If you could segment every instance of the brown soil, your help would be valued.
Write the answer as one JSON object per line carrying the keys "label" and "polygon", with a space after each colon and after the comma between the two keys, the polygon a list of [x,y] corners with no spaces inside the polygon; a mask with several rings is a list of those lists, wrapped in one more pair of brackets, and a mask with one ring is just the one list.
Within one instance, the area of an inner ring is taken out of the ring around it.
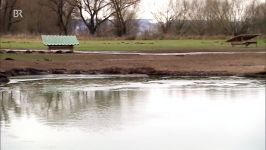
{"label": "brown soil", "polygon": [[258,73],[265,72],[266,60],[266,55],[257,53],[239,53],[235,54],[211,54],[195,55],[173,56],[152,56],[130,55],[84,54],[26,54],[29,55],[59,55],[65,59],[53,61],[41,60],[32,61],[20,60],[0,60],[0,72],[8,76],[26,74],[45,74],[49,73],[60,74],[68,73],[77,74],[96,74],[100,73],[109,74],[140,74],[157,75],[198,76],[213,76],[236,75],[250,75]]}
{"label": "brown soil", "polygon": [[244,45],[244,47],[237,47],[221,48],[215,48],[215,50],[212,49],[214,48],[180,48],[172,50],[165,50],[167,49],[161,50],[149,50],[139,51],[139,52],[156,53],[174,53],[178,52],[181,53],[198,52],[265,52],[265,48],[261,47],[260,48],[252,47],[247,47],[247,49]]}

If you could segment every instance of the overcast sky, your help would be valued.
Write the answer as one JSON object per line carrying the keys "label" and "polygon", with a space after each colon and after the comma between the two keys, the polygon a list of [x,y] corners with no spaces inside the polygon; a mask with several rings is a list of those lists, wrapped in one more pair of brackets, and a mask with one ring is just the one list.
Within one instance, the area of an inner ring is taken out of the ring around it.
{"label": "overcast sky", "polygon": [[160,6],[166,5],[167,1],[168,0],[141,0],[140,6],[139,7],[139,11],[140,13],[138,17],[142,19],[153,19],[153,17],[151,13],[152,12],[153,12],[158,9],[159,5]]}
{"label": "overcast sky", "polygon": [[[163,9],[163,7],[166,7],[168,0],[141,0],[140,7],[139,5],[139,10],[140,14],[139,12],[138,18],[143,19],[153,19],[153,17],[151,13],[152,12],[154,12],[159,9]],[[244,2],[248,1],[250,0],[241,0]],[[263,2],[266,0],[260,0],[259,1]]]}

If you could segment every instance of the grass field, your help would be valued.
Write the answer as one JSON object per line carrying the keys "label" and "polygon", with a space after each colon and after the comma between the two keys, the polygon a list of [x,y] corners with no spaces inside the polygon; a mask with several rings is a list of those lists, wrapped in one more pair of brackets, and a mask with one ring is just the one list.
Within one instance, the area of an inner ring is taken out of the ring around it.
{"label": "grass field", "polygon": [[[173,50],[185,48],[189,48],[194,49],[194,48],[223,49],[231,48],[230,44],[225,42],[225,40],[80,40],[80,44],[74,48],[77,50],[96,51],[124,51],[122,50],[129,51],[156,50]],[[47,47],[43,45],[41,39],[33,38],[1,38],[0,43],[0,48],[3,49],[47,49]],[[266,41],[264,40],[258,40],[258,47],[261,48],[265,47]],[[254,45],[249,47],[255,47]],[[240,47],[245,47],[241,45]]]}

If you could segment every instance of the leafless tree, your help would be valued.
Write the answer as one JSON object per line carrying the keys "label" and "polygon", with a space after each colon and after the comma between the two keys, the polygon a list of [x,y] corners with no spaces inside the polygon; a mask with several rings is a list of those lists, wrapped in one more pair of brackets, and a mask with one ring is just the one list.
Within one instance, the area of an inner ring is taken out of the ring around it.
{"label": "leafless tree", "polygon": [[257,0],[252,0],[250,4],[247,6],[246,11],[247,24],[249,25],[249,32],[259,33],[266,34],[266,28],[265,24],[266,20],[266,3],[261,3]]}
{"label": "leafless tree", "polygon": [[265,3],[259,4],[257,5],[254,10],[256,11],[254,16],[257,16],[254,18],[255,22],[254,28],[257,29],[254,31],[265,35],[266,35],[266,28],[265,24],[266,20],[266,3],[264,2]]}
{"label": "leafless tree", "polygon": [[13,25],[21,21],[21,18],[19,18],[15,19],[13,16],[13,10],[15,9],[17,2],[17,0],[1,0],[1,8],[0,6],[1,12],[0,16],[1,20],[0,19],[1,27],[1,32],[9,32],[11,29],[12,25]]}
{"label": "leafless tree", "polygon": [[174,4],[174,10],[173,10],[175,15],[174,16],[174,29],[175,33],[179,35],[186,32],[187,28],[186,22],[187,24],[188,20],[188,15],[190,7],[190,5],[189,1],[185,0],[175,0],[173,6]]}
{"label": "leafless tree", "polygon": [[73,12],[74,12],[75,6],[71,5],[68,0],[47,0],[47,3],[45,5],[48,7],[56,14],[57,18],[57,26],[58,26],[60,30],[60,34],[64,34],[67,35],[69,31],[69,25],[71,21]]}
{"label": "leafless tree", "polygon": [[230,34],[237,35],[242,33],[246,33],[248,30],[249,25],[247,20],[248,18],[246,6],[247,4],[244,3],[240,0],[236,0],[232,1],[226,0],[220,1],[216,0],[215,6],[214,4],[212,8],[213,10],[213,14],[215,14],[215,20],[221,24],[224,31],[224,34]]}
{"label": "leafless tree", "polygon": [[159,32],[160,30],[163,34],[167,34],[169,33],[172,26],[176,17],[176,14],[173,0],[170,0],[167,5],[166,8],[155,11],[157,12],[152,12],[153,16],[158,23],[159,27]]}
{"label": "leafless tree", "polygon": [[247,20],[247,16],[245,4],[241,1],[239,0],[235,0],[231,2],[229,2],[229,8],[228,15],[229,21],[228,19],[229,25],[229,29],[232,34],[237,35],[242,33],[246,33],[248,28]]}
{"label": "leafless tree", "polygon": [[205,32],[205,28],[204,30],[205,25],[204,16],[205,5],[204,1],[199,2],[198,0],[192,0],[190,4],[189,2],[189,9],[187,15],[189,21],[190,27],[190,34],[203,35]]}
{"label": "leafless tree", "polygon": [[47,6],[48,2],[48,0],[18,0],[18,3],[16,4],[16,8],[23,10],[23,16],[22,21],[18,23],[13,25],[12,30],[13,31],[11,32],[29,34],[27,33],[34,34],[56,34],[63,33],[59,27],[58,26],[58,18],[55,12],[51,10],[50,5],[49,7]]}
{"label": "leafless tree", "polygon": [[113,22],[115,26],[115,32],[117,36],[121,36],[126,35],[128,30],[127,27],[127,23],[131,21],[134,17],[136,13],[135,10],[134,10],[140,1],[141,0],[110,0],[112,6],[112,10],[114,17],[114,22]]}
{"label": "leafless tree", "polygon": [[[136,34],[138,29],[138,23],[137,19],[138,9],[138,4],[140,0],[0,0],[0,33],[12,32],[17,33],[35,33],[58,34],[70,34],[70,27],[74,28],[73,23],[79,25],[80,19],[84,22],[88,29],[91,35],[106,36],[113,36],[114,33],[117,36],[132,35]],[[163,34],[182,35],[186,34],[195,35],[234,35],[246,33],[258,33],[265,34],[266,30],[265,26],[266,18],[266,3],[258,0],[246,0],[248,1],[235,0],[165,0],[166,7],[162,7],[156,11],[152,13],[158,24],[158,30],[152,30],[148,33],[159,32]],[[23,9],[23,18],[13,18],[13,9]]]}
{"label": "leafless tree", "polygon": [[[85,24],[89,30],[91,35],[95,35],[95,34],[97,30],[100,26],[102,24],[106,21],[114,14],[111,10],[111,2],[106,0],[76,0],[76,7],[78,8],[80,15],[80,16]],[[86,12],[89,16],[88,21],[87,18],[85,16],[85,14]]]}

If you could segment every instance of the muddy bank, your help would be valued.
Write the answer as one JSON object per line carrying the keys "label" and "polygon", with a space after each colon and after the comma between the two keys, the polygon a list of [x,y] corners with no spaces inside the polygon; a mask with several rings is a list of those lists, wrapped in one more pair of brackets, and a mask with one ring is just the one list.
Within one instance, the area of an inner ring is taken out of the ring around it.
{"label": "muddy bank", "polygon": [[153,68],[144,68],[146,67],[138,68],[130,68],[132,69],[124,68],[119,68],[116,67],[112,68],[107,68],[99,70],[86,70],[88,71],[82,70],[75,70],[57,69],[45,70],[30,68],[19,69],[19,68],[12,69],[1,73],[0,78],[1,83],[4,83],[9,82],[8,77],[24,75],[37,75],[58,74],[113,74],[111,75],[118,74],[126,75],[131,74],[143,74],[151,76],[174,76],[178,77],[182,76],[182,77],[186,76],[191,77],[191,76],[196,77],[200,77],[221,76],[237,76],[255,78],[266,78],[266,72],[253,73],[241,74],[235,74],[227,72],[203,72],[199,71],[193,72],[188,72],[168,71],[164,71],[156,70]]}
{"label": "muddy bank", "polygon": [[115,67],[111,68],[106,68],[98,70],[71,70],[61,69],[41,70],[43,69],[26,68],[22,69],[18,68],[12,69],[1,73],[9,77],[13,76],[26,75],[37,75],[56,74],[120,74],[124,75],[129,74],[139,74],[165,76],[229,76],[233,75],[233,74],[225,72],[181,72],[165,71],[161,71],[146,67],[138,68],[122,68]]}
{"label": "muddy bank", "polygon": [[211,76],[235,76],[258,77],[265,77],[265,68],[266,64],[265,59],[266,53],[235,53],[229,54],[217,53],[213,54],[189,55],[175,56],[177,55],[145,55],[99,54],[44,54],[34,53],[24,54],[18,53],[16,54],[3,54],[0,58],[0,73],[7,76],[28,75],[53,74],[142,74],[160,76],[194,76],[198,77]]}
{"label": "muddy bank", "polygon": [[265,72],[237,74],[232,73],[228,72],[218,71],[211,71],[207,72],[201,71],[188,72],[170,71],[164,71],[156,70],[153,68],[146,67],[136,68],[122,68],[115,67],[111,68],[106,68],[98,70],[76,70],[56,69],[44,70],[40,69],[28,68],[16,68],[3,72],[0,73],[0,84],[4,84],[9,82],[9,77],[15,76],[26,75],[38,75],[59,74],[86,74],[90,75],[95,74],[107,74],[114,75],[119,74],[123,75],[134,74],[143,74],[151,76],[158,76],[163,77],[163,76],[184,77],[199,77],[228,76],[235,76],[253,78],[265,78],[266,80],[266,70]]}
{"label": "muddy bank", "polygon": [[10,82],[9,81],[8,77],[6,75],[2,74],[0,74],[0,85],[3,84]]}
{"label": "muddy bank", "polygon": [[250,73],[244,74],[241,76],[245,77],[252,78],[265,78],[266,80],[266,71],[263,72],[254,73]]}

